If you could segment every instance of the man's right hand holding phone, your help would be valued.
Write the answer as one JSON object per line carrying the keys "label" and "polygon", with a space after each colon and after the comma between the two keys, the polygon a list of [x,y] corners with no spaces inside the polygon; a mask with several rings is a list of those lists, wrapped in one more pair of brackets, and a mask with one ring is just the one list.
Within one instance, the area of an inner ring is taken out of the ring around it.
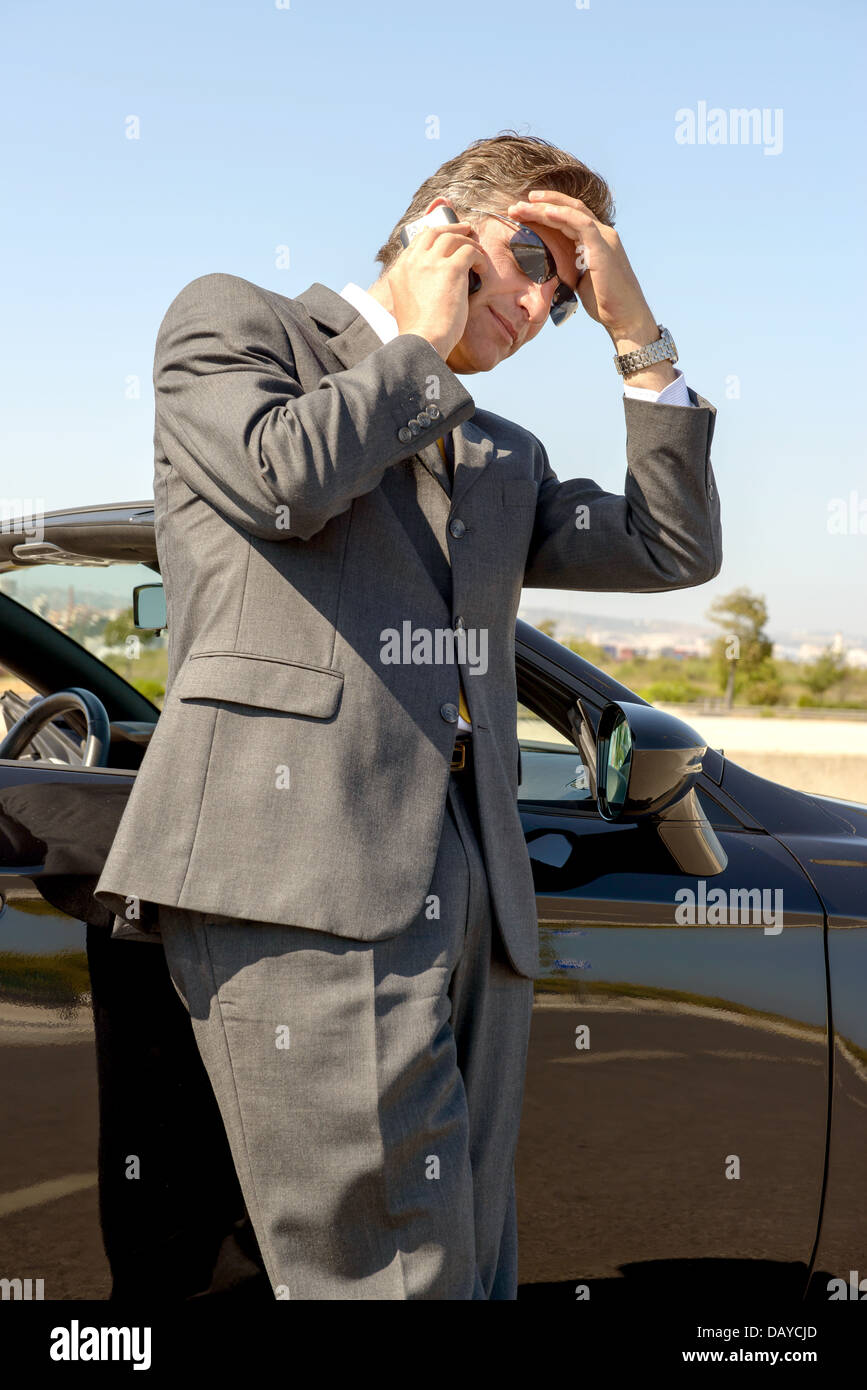
{"label": "man's right hand holding phone", "polygon": [[445,361],[463,335],[469,311],[469,273],[475,267],[479,272],[490,263],[471,224],[461,221],[437,226],[427,226],[418,232],[405,250],[401,252],[388,276],[394,315],[400,334],[413,333],[426,338]]}

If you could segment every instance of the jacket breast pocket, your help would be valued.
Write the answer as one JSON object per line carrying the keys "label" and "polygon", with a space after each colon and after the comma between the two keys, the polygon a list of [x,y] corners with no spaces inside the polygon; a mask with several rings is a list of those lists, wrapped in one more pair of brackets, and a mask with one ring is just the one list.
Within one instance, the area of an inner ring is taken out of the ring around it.
{"label": "jacket breast pocket", "polygon": [[521,508],[528,509],[535,509],[537,498],[537,486],[531,479],[504,479],[501,483],[501,497],[504,508],[509,509]]}
{"label": "jacket breast pocket", "polygon": [[344,684],[343,672],[309,666],[276,658],[236,652],[200,652],[190,654],[181,668],[169,692],[181,701],[208,699],[325,719],[333,717],[339,708]]}

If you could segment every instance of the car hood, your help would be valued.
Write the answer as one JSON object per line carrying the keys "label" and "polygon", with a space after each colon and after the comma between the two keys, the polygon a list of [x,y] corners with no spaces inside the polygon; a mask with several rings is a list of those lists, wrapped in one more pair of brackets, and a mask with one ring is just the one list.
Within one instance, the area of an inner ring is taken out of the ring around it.
{"label": "car hood", "polygon": [[863,833],[867,833],[867,804],[830,797],[815,793],[805,794],[821,808],[837,814],[844,820],[848,820]]}
{"label": "car hood", "polygon": [[722,786],[769,833],[793,855],[813,884],[821,899],[831,927],[867,927],[867,804],[797,791],[759,777],[726,759]]}

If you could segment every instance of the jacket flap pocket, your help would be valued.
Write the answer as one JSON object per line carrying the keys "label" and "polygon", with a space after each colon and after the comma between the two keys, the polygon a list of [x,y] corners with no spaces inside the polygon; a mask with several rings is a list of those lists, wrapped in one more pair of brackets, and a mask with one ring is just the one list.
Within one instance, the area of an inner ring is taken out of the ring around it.
{"label": "jacket flap pocket", "polygon": [[328,719],[336,713],[341,699],[344,678],[341,672],[250,654],[222,652],[192,653],[179,672],[171,691],[182,700],[193,698],[209,698]]}

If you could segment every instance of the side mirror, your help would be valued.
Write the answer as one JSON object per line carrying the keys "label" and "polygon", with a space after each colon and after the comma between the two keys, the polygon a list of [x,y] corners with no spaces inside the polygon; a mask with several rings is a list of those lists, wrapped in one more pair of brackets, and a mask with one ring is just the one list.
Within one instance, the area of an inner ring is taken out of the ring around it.
{"label": "side mirror", "polygon": [[162,584],[137,585],[133,590],[133,626],[142,630],[159,632],[167,627],[167,618],[164,588]]}
{"label": "side mirror", "polygon": [[[600,816],[609,821],[628,821],[649,818],[681,871],[698,877],[721,873],[728,863],[726,854],[701,807],[695,785],[702,770],[702,759],[708,747],[695,730],[680,720],[649,705],[622,701],[607,703],[600,716],[595,742],[596,801]],[[587,729],[586,715],[581,721]]]}

